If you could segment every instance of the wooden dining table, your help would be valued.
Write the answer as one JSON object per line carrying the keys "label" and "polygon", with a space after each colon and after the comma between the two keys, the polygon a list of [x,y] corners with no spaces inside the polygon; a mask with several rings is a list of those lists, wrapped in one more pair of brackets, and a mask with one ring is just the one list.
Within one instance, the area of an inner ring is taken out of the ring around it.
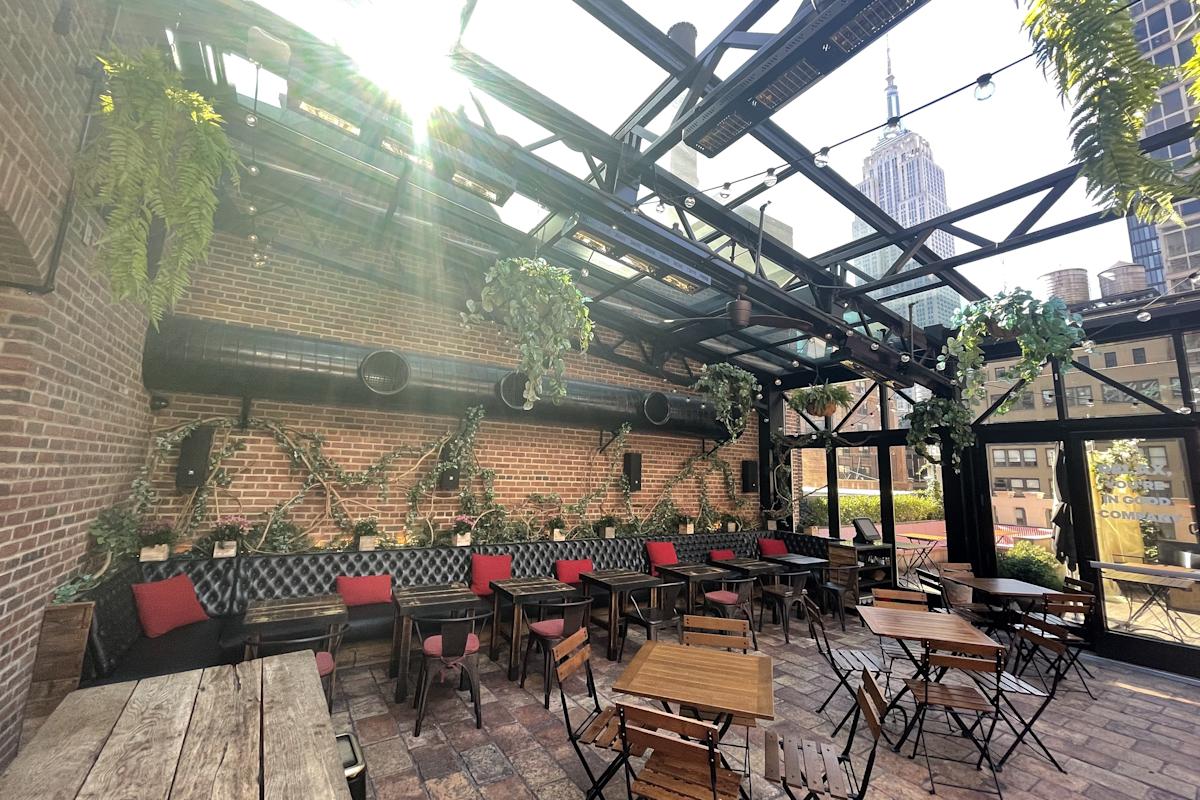
{"label": "wooden dining table", "polygon": [[674,703],[721,715],[762,720],[774,720],[773,659],[765,654],[745,654],[701,647],[686,646],[656,641],[648,641],[642,645],[628,666],[612,685],[612,691],[670,703]]}
{"label": "wooden dining table", "polygon": [[968,587],[993,597],[1021,601],[1027,601],[1039,599],[1050,592],[1055,594],[1056,590],[1012,578],[997,578],[977,577],[964,573],[946,572],[943,577],[947,580]]}
{"label": "wooden dining table", "polygon": [[606,653],[608,661],[615,661],[618,655],[619,635],[619,625],[631,592],[646,589],[651,589],[651,605],[655,603],[654,591],[662,582],[661,578],[633,570],[621,568],[614,568],[581,572],[580,578],[584,595],[590,597],[593,589],[598,588],[608,593],[608,608],[606,622],[608,637]]}
{"label": "wooden dining table", "polygon": [[492,661],[498,660],[501,631],[502,601],[510,602],[511,614],[510,618],[511,630],[507,675],[509,680],[516,680],[520,666],[523,608],[525,604],[549,600],[562,599],[574,593],[576,588],[550,577],[533,576],[491,581],[490,586],[493,592],[493,612],[491,628],[490,657]]}
{"label": "wooden dining table", "polygon": [[389,664],[389,676],[397,678],[394,694],[394,702],[401,703],[407,697],[414,617],[421,615],[431,616],[465,610],[474,607],[486,607],[483,602],[464,582],[397,588],[393,590],[393,603],[395,615],[391,656]]}
{"label": "wooden dining table", "polygon": [[68,695],[0,777],[0,798],[7,800],[209,800],[350,800],[349,791],[313,653],[302,651],[243,662],[78,690]]}

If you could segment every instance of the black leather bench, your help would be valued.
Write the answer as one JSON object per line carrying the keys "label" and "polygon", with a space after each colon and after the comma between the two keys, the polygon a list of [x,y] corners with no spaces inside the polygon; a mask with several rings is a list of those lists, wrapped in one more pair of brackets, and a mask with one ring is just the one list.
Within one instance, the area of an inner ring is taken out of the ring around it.
{"label": "black leather bench", "polygon": [[[81,598],[96,601],[85,673],[90,684],[137,679],[241,660],[246,633],[239,620],[251,600],[335,594],[338,575],[391,574],[394,586],[427,585],[469,580],[471,554],[513,554],[513,577],[552,575],[555,560],[591,558],[596,568],[649,569],[644,548],[647,540],[672,541],[681,561],[704,562],[710,549],[732,548],[738,556],[755,555],[760,531],[687,535],[480,545],[471,547],[409,548],[363,552],[339,552],[237,557],[226,559],[172,559],[166,562],[126,563]],[[141,630],[130,585],[139,582],[161,580],[182,573],[187,573],[210,620],[185,626],[158,638],[147,638]],[[391,602],[351,607],[346,641],[391,638],[394,620]],[[788,542],[794,551],[805,552],[796,543]]]}

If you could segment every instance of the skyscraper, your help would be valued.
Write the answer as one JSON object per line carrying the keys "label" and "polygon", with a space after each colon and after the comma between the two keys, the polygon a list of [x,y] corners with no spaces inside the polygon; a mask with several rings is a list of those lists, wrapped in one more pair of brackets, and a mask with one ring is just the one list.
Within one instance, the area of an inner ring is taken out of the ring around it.
{"label": "skyscraper", "polygon": [[[906,130],[901,122],[886,129],[863,163],[863,179],[857,188],[906,228],[949,211],[946,195],[944,172],[935,162],[928,141],[912,131]],[[963,305],[960,296],[950,287],[937,287],[908,295],[885,304],[907,319],[911,303],[913,324],[922,327],[937,324],[948,324],[952,315]],[[885,274],[902,254],[900,248],[890,247],[853,260],[854,265],[874,278]],[[901,114],[899,96],[888,51],[886,99],[889,120]],[[938,230],[925,243],[941,258],[954,255],[954,241],[948,233]],[[884,298],[935,284],[934,277],[926,276],[882,290],[877,295]],[[851,228],[855,239],[875,231],[857,217]]]}
{"label": "skyscraper", "polygon": [[[1178,204],[1177,209],[1186,224],[1167,223],[1157,226],[1130,217],[1127,221],[1133,260],[1147,267],[1147,285],[1162,292],[1188,291],[1194,288],[1185,276],[1200,268],[1200,201],[1192,200]],[[1194,52],[1189,25],[1195,10],[1190,0],[1143,0],[1130,8],[1139,47],[1157,66],[1172,67],[1185,63]],[[1165,83],[1159,90],[1159,102],[1147,114],[1144,135],[1151,135],[1190,121],[1197,111],[1188,95],[1186,82],[1178,78]],[[1183,168],[1194,153],[1189,139],[1152,153],[1155,157],[1172,160],[1177,168]]]}

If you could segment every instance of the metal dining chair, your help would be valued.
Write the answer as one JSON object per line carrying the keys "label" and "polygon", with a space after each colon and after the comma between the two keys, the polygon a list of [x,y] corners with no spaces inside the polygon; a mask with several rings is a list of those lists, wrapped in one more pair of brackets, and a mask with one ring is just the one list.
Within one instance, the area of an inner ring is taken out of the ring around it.
{"label": "metal dining chair", "polygon": [[[413,620],[422,639],[422,658],[414,702],[417,713],[413,736],[419,737],[427,706],[428,696],[435,674],[443,675],[448,671],[458,674],[461,683],[466,682],[472,695],[477,729],[482,727],[480,688],[478,673],[478,656],[480,644],[477,632],[492,615],[491,609],[471,608],[450,616],[418,618]],[[440,630],[436,635],[422,636],[422,629],[431,630],[436,627]]]}
{"label": "metal dining chair", "polygon": [[329,709],[332,710],[332,703],[337,673],[337,653],[349,624],[343,623],[332,627],[326,632],[318,635],[284,638],[267,636],[260,633],[246,637],[244,641],[244,659],[249,660],[285,653],[309,650],[314,652],[318,674],[320,678]]}
{"label": "metal dining chair", "polygon": [[758,580],[749,576],[745,578],[726,578],[715,581],[708,581],[703,584],[704,607],[715,611],[720,617],[733,618],[740,615],[749,622],[753,646],[757,650],[757,640],[755,635],[752,604],[754,588]]}
{"label": "metal dining chair", "polygon": [[803,600],[806,596],[805,587],[809,579],[810,573],[807,569],[776,574],[777,583],[763,585],[761,589],[758,630],[762,629],[765,609],[768,603],[772,605],[773,613],[780,615],[782,632],[786,643],[790,643],[790,620],[795,608],[799,608],[803,617],[804,606]]}
{"label": "metal dining chair", "polygon": [[632,598],[632,609],[623,615],[619,627],[620,645],[617,662],[622,662],[629,625],[643,627],[648,641],[656,641],[660,629],[669,625],[675,627],[677,636],[682,636],[682,616],[677,608],[678,597],[686,584],[682,582],[673,582],[657,586],[657,603],[643,609],[636,599]]}
{"label": "metal dining chair", "polygon": [[[552,601],[529,604],[527,613],[537,609],[539,620],[527,623],[528,632],[526,652],[522,663],[519,686],[524,687],[531,655],[536,645],[543,653],[544,707],[549,709],[550,686],[552,681],[551,654],[554,646],[584,627],[590,613],[592,598],[588,597],[579,600],[565,601]],[[547,611],[553,615],[547,618]]]}

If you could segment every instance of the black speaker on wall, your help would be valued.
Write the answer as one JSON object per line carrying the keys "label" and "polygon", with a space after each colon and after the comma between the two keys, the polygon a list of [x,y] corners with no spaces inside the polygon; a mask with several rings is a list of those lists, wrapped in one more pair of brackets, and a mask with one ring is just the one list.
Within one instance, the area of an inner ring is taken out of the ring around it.
{"label": "black speaker on wall", "polygon": [[627,452],[624,454],[623,467],[623,475],[628,485],[630,491],[639,491],[642,487],[642,457],[641,453]]}
{"label": "black speaker on wall", "polygon": [[210,455],[215,429],[211,426],[202,426],[196,428],[180,442],[180,452],[176,472],[176,486],[180,489],[193,489],[201,486],[207,481]]}
{"label": "black speaker on wall", "polygon": [[446,469],[440,473],[437,486],[438,491],[448,492],[457,491],[459,487],[460,473],[458,467],[452,467]]}
{"label": "black speaker on wall", "polygon": [[753,460],[741,460],[741,489],[742,493],[748,493],[757,492],[759,488],[758,461]]}

